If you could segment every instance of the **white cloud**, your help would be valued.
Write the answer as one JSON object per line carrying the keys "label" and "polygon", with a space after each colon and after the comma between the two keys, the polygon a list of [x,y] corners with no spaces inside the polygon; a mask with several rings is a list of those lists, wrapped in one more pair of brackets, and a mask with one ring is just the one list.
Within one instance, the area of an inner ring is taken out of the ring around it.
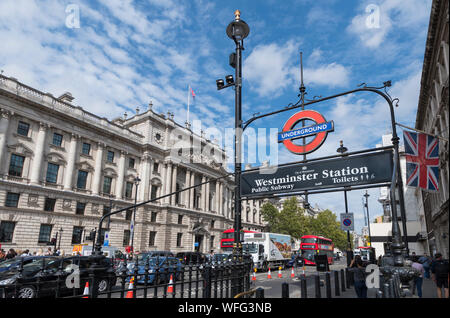
{"label": "white cloud", "polygon": [[312,85],[322,85],[332,87],[345,87],[349,85],[350,70],[342,65],[335,63],[331,63],[331,64],[319,66],[315,68],[304,68],[304,77],[307,82]]}

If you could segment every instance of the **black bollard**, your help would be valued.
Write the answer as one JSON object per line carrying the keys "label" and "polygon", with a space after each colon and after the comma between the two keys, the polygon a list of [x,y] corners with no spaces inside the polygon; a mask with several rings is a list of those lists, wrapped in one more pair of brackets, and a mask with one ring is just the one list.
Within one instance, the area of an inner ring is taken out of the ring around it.
{"label": "black bollard", "polygon": [[325,279],[326,291],[327,298],[332,298],[331,287],[330,271],[329,273],[328,271],[325,275]]}
{"label": "black bollard", "polygon": [[335,290],[335,296],[340,296],[340,292],[339,277],[339,273],[336,271],[334,271]]}
{"label": "black bollard", "polygon": [[320,277],[318,273],[316,276],[315,274],[315,292],[316,298],[321,298],[320,281]]}
{"label": "black bollard", "polygon": [[289,284],[287,283],[282,283],[282,298],[289,298]]}
{"label": "black bollard", "polygon": [[350,289],[350,274],[348,268],[345,268],[346,284],[346,288],[349,289]]}
{"label": "black bollard", "polygon": [[344,271],[345,270],[341,269],[341,284],[342,292],[345,292],[346,291],[345,284],[345,276]]}
{"label": "black bollard", "polygon": [[264,298],[264,289],[262,288],[258,288],[256,291],[256,298]]}
{"label": "black bollard", "polygon": [[306,278],[302,276],[301,279],[301,297],[303,298],[307,298],[307,283]]}

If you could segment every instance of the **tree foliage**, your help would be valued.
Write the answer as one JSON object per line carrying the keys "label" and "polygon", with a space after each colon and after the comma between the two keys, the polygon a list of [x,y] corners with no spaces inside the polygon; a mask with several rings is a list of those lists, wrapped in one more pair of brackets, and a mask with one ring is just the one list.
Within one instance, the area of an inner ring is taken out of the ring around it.
{"label": "tree foliage", "polygon": [[316,218],[309,216],[304,213],[304,209],[300,208],[296,197],[291,197],[284,202],[281,211],[270,203],[265,203],[262,207],[261,212],[263,219],[267,224],[266,230],[270,232],[290,235],[294,238],[298,239],[305,235],[319,235],[333,240],[335,247],[343,251],[347,249],[347,236],[346,232],[341,230],[339,222],[336,215],[331,210],[325,210],[319,213]]}

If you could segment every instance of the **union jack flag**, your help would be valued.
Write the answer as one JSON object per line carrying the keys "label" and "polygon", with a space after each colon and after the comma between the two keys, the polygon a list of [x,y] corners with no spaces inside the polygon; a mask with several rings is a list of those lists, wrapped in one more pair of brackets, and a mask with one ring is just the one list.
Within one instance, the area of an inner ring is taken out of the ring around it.
{"label": "union jack flag", "polygon": [[404,131],[404,137],[406,160],[406,186],[417,187],[430,191],[439,191],[439,143],[438,139],[429,135]]}

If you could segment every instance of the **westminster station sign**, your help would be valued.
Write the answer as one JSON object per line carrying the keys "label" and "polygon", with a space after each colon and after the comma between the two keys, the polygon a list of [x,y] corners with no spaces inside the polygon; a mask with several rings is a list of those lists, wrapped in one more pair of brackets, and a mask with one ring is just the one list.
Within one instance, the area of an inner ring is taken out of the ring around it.
{"label": "westminster station sign", "polygon": [[241,175],[241,197],[262,196],[272,194],[276,194],[305,191],[309,191],[327,188],[334,188],[391,182],[393,171],[393,155],[391,151],[384,151],[363,155],[333,159],[314,162],[290,165],[277,168],[275,172],[271,174],[260,173],[259,169],[254,171],[244,172]]}

